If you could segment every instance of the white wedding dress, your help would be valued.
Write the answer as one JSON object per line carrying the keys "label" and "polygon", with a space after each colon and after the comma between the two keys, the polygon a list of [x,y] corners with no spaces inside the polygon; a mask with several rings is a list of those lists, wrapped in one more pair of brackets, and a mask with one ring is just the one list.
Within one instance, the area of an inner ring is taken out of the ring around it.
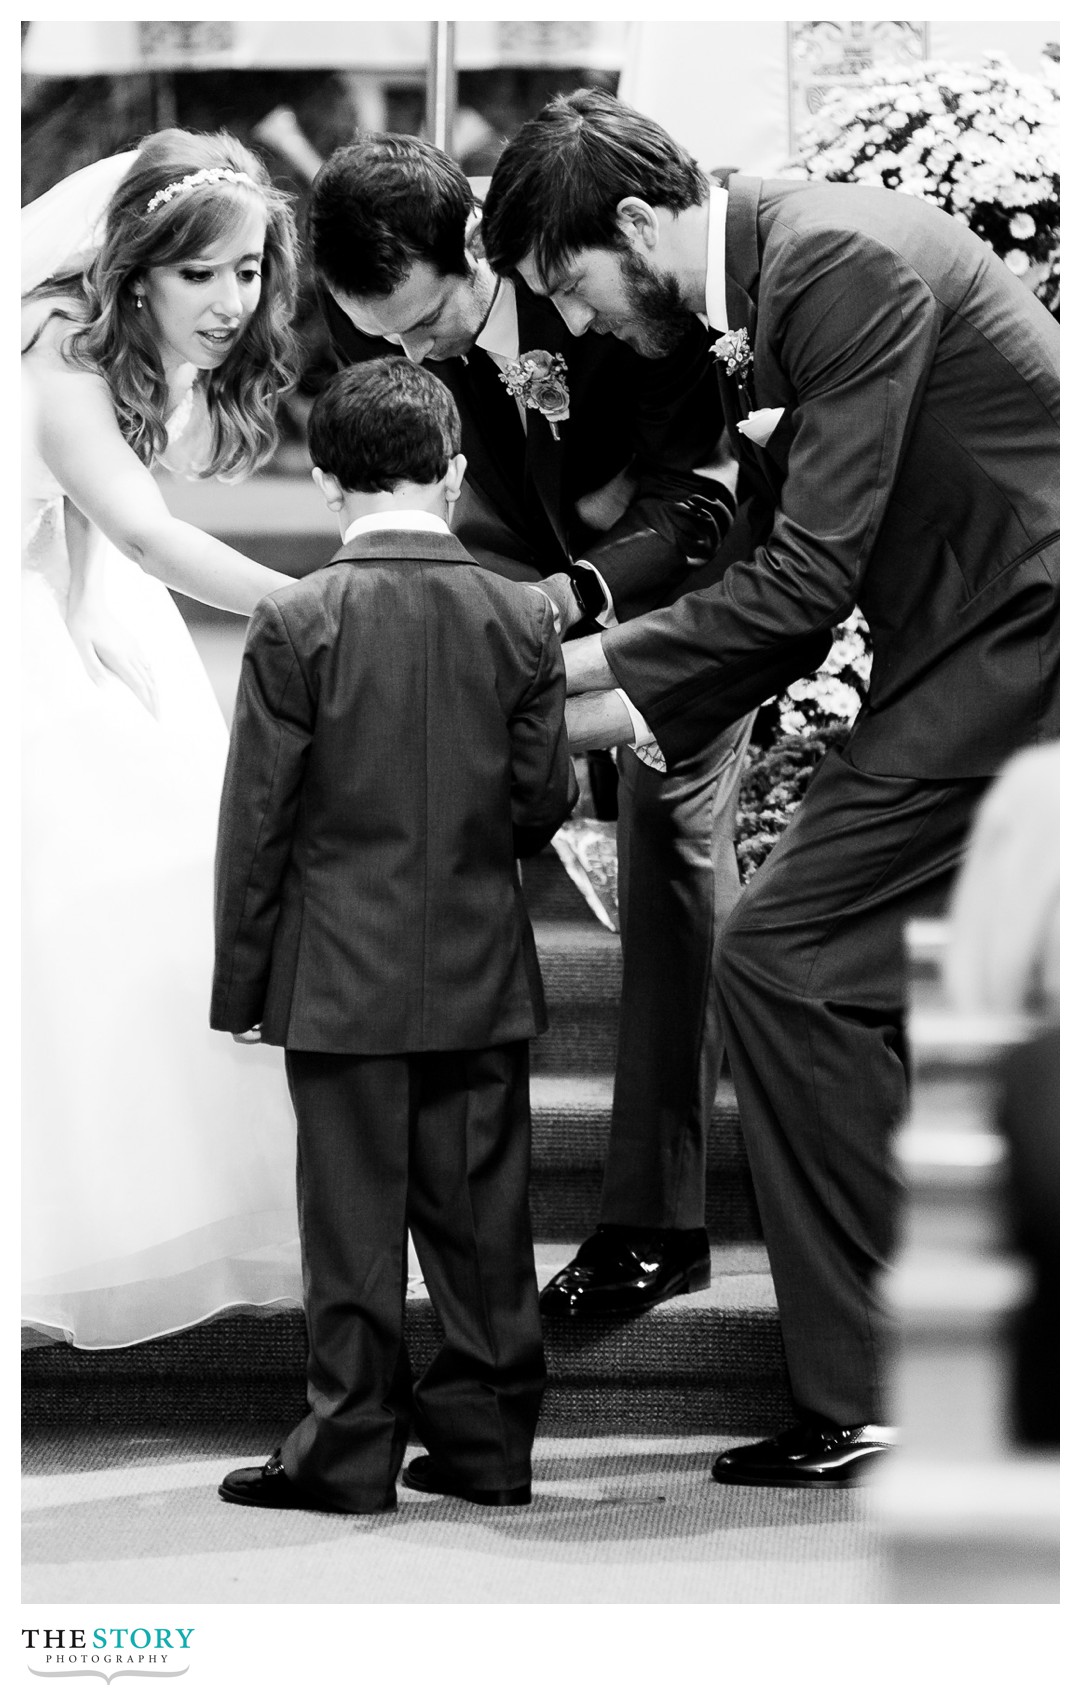
{"label": "white wedding dress", "polygon": [[[62,491],[29,445],[25,454],[22,568],[23,764],[23,1029],[24,1321],[40,1333],[90,1348],[120,1346],[178,1330],[235,1306],[300,1305],[301,1281],[294,1188],[295,1129],[279,1050],[238,1044],[208,1027],[212,956],[212,863],[227,736],[219,707],[181,615],[166,589],[100,539],[111,605],[141,643],[154,672],[160,708],[155,718],[118,678],[96,685],[84,669],[64,623],[69,576]],[[173,415],[169,460],[185,422]]]}

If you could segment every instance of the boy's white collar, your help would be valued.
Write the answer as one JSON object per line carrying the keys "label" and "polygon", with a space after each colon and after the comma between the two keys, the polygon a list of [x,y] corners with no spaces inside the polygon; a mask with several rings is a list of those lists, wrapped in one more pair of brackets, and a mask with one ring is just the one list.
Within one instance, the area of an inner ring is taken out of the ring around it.
{"label": "boy's white collar", "polygon": [[438,515],[422,510],[394,509],[386,512],[362,516],[352,522],[343,535],[342,542],[346,544],[362,533],[378,530],[402,530],[434,532],[450,536],[449,526]]}

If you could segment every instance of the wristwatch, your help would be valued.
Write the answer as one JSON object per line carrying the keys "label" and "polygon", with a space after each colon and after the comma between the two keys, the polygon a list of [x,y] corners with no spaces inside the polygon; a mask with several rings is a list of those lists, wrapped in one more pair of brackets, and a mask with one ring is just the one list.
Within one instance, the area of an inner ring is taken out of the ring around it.
{"label": "wristwatch", "polygon": [[571,563],[568,572],[572,589],[579,611],[579,619],[596,619],[605,609],[608,603],[598,574],[586,564],[576,561]]}

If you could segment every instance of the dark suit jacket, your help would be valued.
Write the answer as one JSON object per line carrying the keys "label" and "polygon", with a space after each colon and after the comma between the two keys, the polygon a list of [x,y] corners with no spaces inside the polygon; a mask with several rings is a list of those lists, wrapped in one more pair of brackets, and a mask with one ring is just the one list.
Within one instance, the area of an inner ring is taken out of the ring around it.
{"label": "dark suit jacket", "polygon": [[[741,493],[751,497],[726,546],[724,577],[675,605],[603,636],[609,664],[671,758],[684,756],[759,700],[763,668],[794,638],[821,638],[859,602],[875,646],[870,692],[847,751],[850,761],[870,772],[944,779],[990,775],[1016,747],[1054,734],[1057,725],[1058,329],[1052,317],[975,235],[936,208],[888,190],[735,177],[729,181],[726,269],[729,324],[748,329],[755,358],[746,390],[721,377],[721,388],[742,464]],[[747,409],[781,406],[785,415],[764,451],[733,430]]]}
{"label": "dark suit jacket", "polygon": [[[463,451],[467,458],[466,491],[455,508],[454,531],[481,564],[508,577],[534,579],[567,569],[574,558],[587,558],[606,579],[619,619],[666,604],[678,595],[688,572],[715,557],[735,504],[724,486],[693,471],[714,461],[724,422],[704,328],[694,323],[676,353],[660,361],[646,360],[610,336],[572,336],[555,307],[515,279],[520,352],[540,347],[567,359],[571,411],[556,440],[546,419],[530,409],[524,438],[517,409],[488,354],[476,347],[466,359],[426,362],[454,393],[463,424]],[[402,351],[383,341],[362,336],[324,291],[323,304],[336,356],[344,364]],[[617,517],[590,524],[587,497],[627,471]],[[589,606],[589,575],[576,576]]]}
{"label": "dark suit jacket", "polygon": [[263,600],[254,612],[245,649],[221,807],[216,870],[216,954],[210,1025],[237,1033],[262,1020],[264,1041],[303,1050],[375,1054],[479,1048],[538,1034],[545,1022],[542,986],[514,858],[541,850],[573,806],[576,790],[563,721],[565,678],[551,607],[541,595],[480,570],[455,538],[432,533],[386,530],[363,534],[323,568]]}

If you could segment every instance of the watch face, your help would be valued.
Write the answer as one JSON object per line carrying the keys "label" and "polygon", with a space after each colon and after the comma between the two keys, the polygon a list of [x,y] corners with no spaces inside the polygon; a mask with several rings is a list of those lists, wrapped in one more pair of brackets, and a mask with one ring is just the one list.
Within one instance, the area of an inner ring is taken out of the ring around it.
{"label": "watch face", "polygon": [[582,618],[592,618],[603,611],[606,604],[604,592],[598,575],[587,565],[575,561],[574,568],[570,574],[572,590]]}

